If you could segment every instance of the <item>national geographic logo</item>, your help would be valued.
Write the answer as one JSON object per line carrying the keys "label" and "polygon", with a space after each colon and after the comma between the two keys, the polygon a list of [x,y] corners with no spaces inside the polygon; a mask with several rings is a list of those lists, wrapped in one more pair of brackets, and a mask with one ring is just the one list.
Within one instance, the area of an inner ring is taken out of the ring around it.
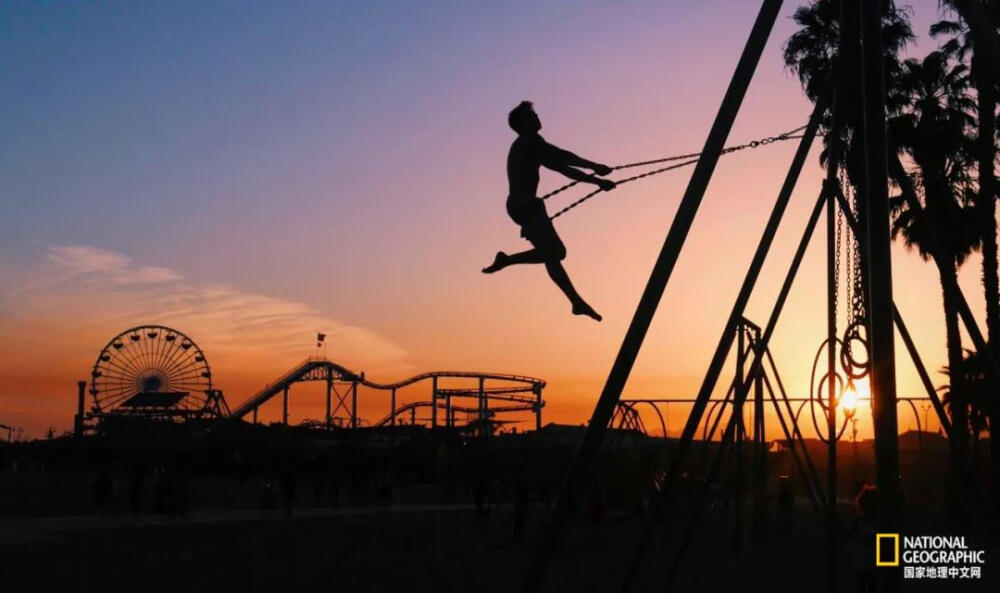
{"label": "national geographic logo", "polygon": [[876,536],[876,566],[883,567],[894,567],[899,566],[899,533],[878,533]]}
{"label": "national geographic logo", "polygon": [[901,536],[897,533],[876,533],[875,563],[877,567],[903,567],[903,578],[908,579],[980,579],[982,575],[982,568],[985,563],[985,552],[980,549],[974,549],[967,545],[964,536]]}

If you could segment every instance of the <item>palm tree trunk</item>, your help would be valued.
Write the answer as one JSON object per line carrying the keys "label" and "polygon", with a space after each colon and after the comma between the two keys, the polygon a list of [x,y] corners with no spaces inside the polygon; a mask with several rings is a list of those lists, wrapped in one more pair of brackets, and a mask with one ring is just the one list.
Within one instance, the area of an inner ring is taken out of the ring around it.
{"label": "palm tree trunk", "polygon": [[[980,212],[979,219],[982,225],[982,251],[983,279],[988,337],[994,355],[1000,355],[1000,280],[998,276],[998,259],[996,213],[997,183],[994,168],[996,149],[994,140],[996,132],[996,89],[988,73],[983,71],[982,62],[973,57],[977,93],[979,124],[977,147],[979,190],[977,206]],[[986,402],[991,407],[988,411],[990,436],[990,461],[995,509],[1000,513],[1000,401]],[[994,390],[996,397],[1000,398],[1000,390]]]}
{"label": "palm tree trunk", "polygon": [[957,276],[955,268],[939,268],[942,279],[947,351],[949,374],[950,409],[953,427],[950,451],[951,457],[951,488],[950,515],[953,522],[964,525],[968,520],[968,504],[966,470],[968,460],[969,444],[968,408],[962,378],[963,361],[959,321],[955,299],[946,288],[947,275]]}
{"label": "palm tree trunk", "polygon": [[996,205],[997,191],[994,164],[996,153],[995,141],[996,127],[996,95],[992,81],[987,80],[978,85],[979,135],[976,146],[980,190],[977,202],[982,225],[983,251],[983,280],[986,303],[986,317],[989,341],[996,349],[1000,344],[1000,279],[998,279],[998,258],[996,217]]}

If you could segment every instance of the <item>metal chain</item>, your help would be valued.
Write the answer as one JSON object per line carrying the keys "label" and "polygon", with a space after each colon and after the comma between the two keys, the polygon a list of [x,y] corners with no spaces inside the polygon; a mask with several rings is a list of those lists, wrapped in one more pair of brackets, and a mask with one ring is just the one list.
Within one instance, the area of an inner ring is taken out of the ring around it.
{"label": "metal chain", "polygon": [[[682,163],[658,169],[617,181],[616,184],[619,185],[661,173],[697,163],[698,159],[694,159]],[[558,217],[575,208],[604,190],[598,189],[589,193],[565,207],[550,216],[550,221]]]}
{"label": "metal chain", "polygon": [[[863,294],[861,262],[860,245],[857,237],[853,237],[852,246],[853,253],[852,256],[853,277],[852,288],[852,306],[855,322],[866,317],[866,306],[864,301]],[[851,203],[857,221],[859,212],[857,193],[851,190]]]}
{"label": "metal chain", "polygon": [[[843,223],[844,217],[841,209],[836,207],[835,202],[831,204],[835,209],[836,224],[835,227],[835,252],[833,282],[834,288],[833,311],[833,317],[836,323],[837,318],[840,290],[840,280],[842,267],[841,263],[842,257],[842,252],[841,247],[843,240]],[[836,335],[836,328],[833,333]]]}
{"label": "metal chain", "polygon": [[[854,243],[855,237],[853,231],[845,237],[845,245],[847,252],[848,265],[845,268],[845,283],[846,287],[845,304],[845,327],[850,326],[853,321],[852,315],[853,309],[853,290],[854,286],[853,282],[854,262]],[[845,171],[842,167],[839,174],[840,178],[840,185],[846,199],[850,199],[851,191],[850,184]],[[841,211],[841,214],[846,217],[846,214]]]}
{"label": "metal chain", "polygon": [[[692,153],[651,160],[625,164],[612,167],[613,171],[687,159],[685,162],[657,169],[617,181],[615,185],[619,185],[697,163],[702,153]],[[747,149],[752,149],[778,142],[801,138],[797,133],[804,130],[806,126],[801,126],[783,133],[755,140],[742,144],[724,148],[720,153],[722,155]],[[604,190],[598,189],[591,192],[555,213],[549,219],[554,219],[575,208]],[[539,199],[546,200],[580,183],[579,181],[573,181],[544,195]]]}
{"label": "metal chain", "polygon": [[[847,243],[849,259],[847,286],[847,322],[842,340],[841,357],[841,365],[850,382],[866,377],[870,369],[868,355],[869,349],[865,327],[865,305],[863,297],[861,258],[859,238],[852,232]],[[856,221],[858,214],[858,198],[846,176],[842,176],[845,195]],[[859,360],[858,355],[862,352],[866,355]]]}

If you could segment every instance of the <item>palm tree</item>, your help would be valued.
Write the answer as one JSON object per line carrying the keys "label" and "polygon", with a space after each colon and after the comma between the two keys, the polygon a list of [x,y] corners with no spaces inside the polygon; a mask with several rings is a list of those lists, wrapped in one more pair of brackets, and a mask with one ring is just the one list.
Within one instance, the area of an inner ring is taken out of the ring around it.
{"label": "palm tree", "polygon": [[[997,229],[995,220],[997,191],[994,164],[996,153],[995,135],[997,130],[996,121],[997,89],[987,66],[974,50],[972,36],[966,24],[960,20],[943,20],[931,25],[930,32],[933,37],[948,36],[940,50],[964,62],[968,59],[971,69],[971,78],[976,90],[978,121],[978,133],[976,147],[979,189],[976,196],[976,204],[980,211],[983,240],[983,281],[986,304],[986,317],[989,339],[994,348],[1000,347],[1000,279],[998,273]],[[983,4],[996,27],[1000,27],[1000,0],[984,0]],[[939,3],[954,15],[954,1],[945,0]]]}
{"label": "palm tree", "polygon": [[[982,357],[979,353],[966,349],[962,366],[960,370],[961,376],[960,381],[963,387],[969,408],[969,423],[971,428],[972,460],[974,468],[981,468],[980,441],[980,435],[988,428],[989,414],[995,396],[986,372],[986,364]],[[943,391],[942,401],[946,407],[950,409],[952,402],[952,396],[949,385],[945,385],[939,388]],[[950,377],[952,373],[950,367],[946,366],[940,372]]]}
{"label": "palm tree", "polygon": [[[994,354],[1000,354],[1000,278],[998,274],[998,256],[996,214],[996,200],[998,196],[998,186],[994,167],[997,129],[996,108],[1000,94],[984,61],[978,53],[967,25],[959,19],[941,21],[931,26],[930,33],[936,37],[943,36],[947,38],[941,49],[962,61],[969,60],[972,80],[976,90],[978,122],[978,132],[975,152],[978,166],[978,191],[975,196],[982,241],[982,278],[986,308],[986,321],[989,341]],[[1000,405],[995,394],[986,404],[985,412],[989,419],[991,458],[993,476],[1000,476]],[[995,29],[1000,29],[1000,0],[981,0]],[[957,14],[953,1],[945,0],[939,3],[952,15]],[[994,493],[996,507],[1000,510],[1000,485]]]}
{"label": "palm tree", "polygon": [[[815,0],[810,4],[797,8],[792,19],[801,27],[785,43],[783,55],[786,66],[796,74],[807,96],[814,102],[819,98],[824,82],[839,58],[840,32],[840,0]],[[842,76],[837,79],[837,130],[832,130],[832,109],[828,109],[823,122],[826,134],[824,140],[827,149],[820,157],[824,163],[833,137],[839,138],[845,148],[838,164],[846,170],[851,184],[856,187],[863,187],[863,154],[861,144],[852,142],[855,131],[861,128],[861,97],[860,80],[853,76]],[[898,78],[902,67],[899,54],[914,38],[907,10],[898,8],[893,0],[884,2],[884,11],[882,32],[885,55],[884,69],[886,78],[887,108],[891,116],[906,102],[894,81]],[[852,68],[859,56],[853,54],[843,56],[848,68]]]}
{"label": "palm tree", "polygon": [[[963,354],[957,304],[953,295],[946,287],[957,280],[957,270],[979,245],[981,237],[974,207],[970,206],[971,141],[968,134],[974,125],[974,103],[969,94],[968,68],[962,64],[953,64],[944,52],[936,51],[921,60],[906,60],[899,78],[899,88],[909,95],[909,103],[889,122],[890,132],[899,147],[915,166],[912,174],[921,199],[925,216],[941,244],[946,256],[937,262],[942,287],[948,361],[948,369],[963,368]],[[956,512],[955,518],[961,520],[964,507],[964,474],[969,434],[968,396],[960,372],[949,376],[949,406],[953,424],[952,441],[953,503],[950,508]],[[899,196],[891,199],[890,208],[893,215],[892,236],[903,240],[907,247],[916,249],[924,260],[931,259],[927,234],[923,225],[917,223],[917,216]]]}

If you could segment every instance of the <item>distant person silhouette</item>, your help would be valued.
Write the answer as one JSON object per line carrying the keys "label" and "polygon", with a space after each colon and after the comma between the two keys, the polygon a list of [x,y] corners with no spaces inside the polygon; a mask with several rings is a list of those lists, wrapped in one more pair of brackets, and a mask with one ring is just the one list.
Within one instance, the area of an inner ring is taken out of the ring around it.
{"label": "distant person silhouette", "polygon": [[548,143],[539,133],[542,125],[530,102],[523,101],[509,113],[508,124],[518,135],[508,153],[507,168],[509,191],[506,206],[508,214],[522,229],[521,235],[533,245],[533,249],[509,255],[502,251],[498,252],[493,263],[481,271],[488,274],[494,273],[508,266],[518,264],[544,264],[549,275],[571,302],[573,314],[588,316],[598,321],[603,319],[577,292],[561,263],[567,252],[550,219],[542,200],[538,198],[539,168],[543,166],[574,180],[599,186],[602,190],[609,191],[615,187],[615,182],[585,173],[580,168],[590,169],[597,175],[608,175],[611,171],[610,167],[590,161]]}

